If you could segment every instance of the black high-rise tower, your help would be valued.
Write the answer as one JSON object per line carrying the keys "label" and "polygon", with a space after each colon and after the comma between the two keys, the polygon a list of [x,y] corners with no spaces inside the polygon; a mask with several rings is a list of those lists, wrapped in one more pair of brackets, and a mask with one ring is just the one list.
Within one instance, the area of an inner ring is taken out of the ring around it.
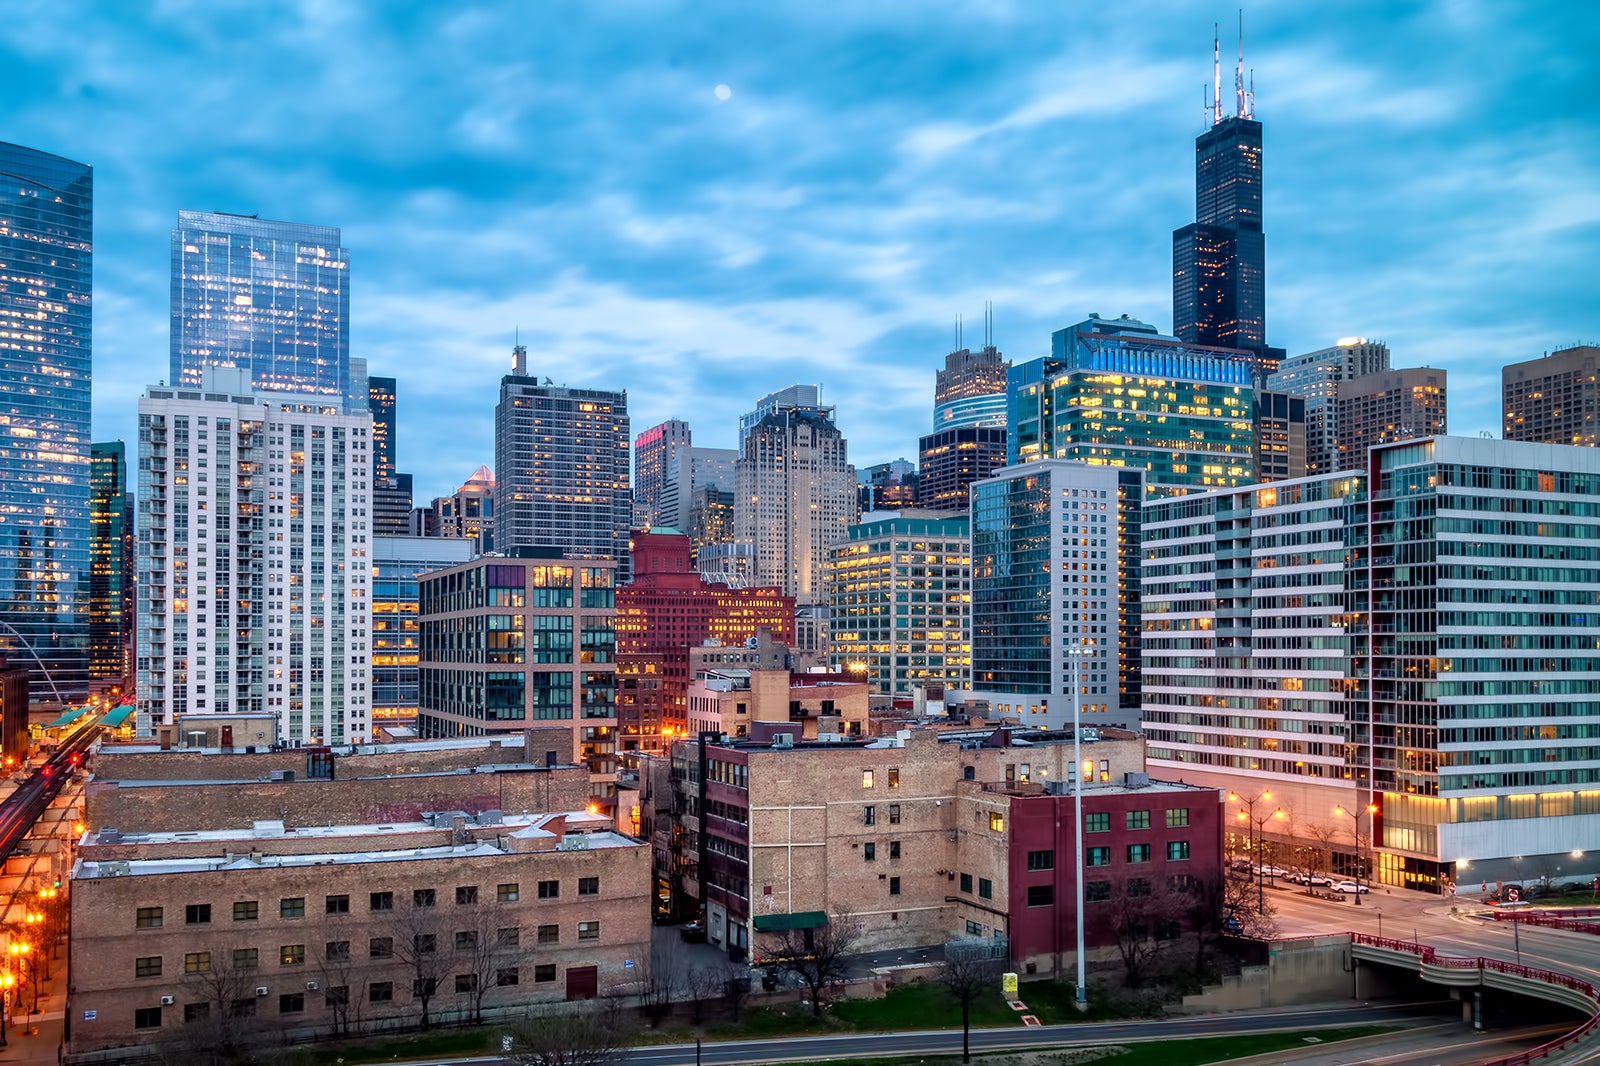
{"label": "black high-rise tower", "polygon": [[1187,342],[1252,352],[1262,373],[1270,372],[1282,357],[1281,350],[1268,348],[1265,338],[1264,237],[1262,223],[1262,125],[1253,118],[1253,92],[1244,85],[1242,38],[1236,77],[1236,113],[1222,116],[1219,44],[1215,53],[1214,97],[1207,105],[1209,128],[1196,139],[1196,222],[1173,232],[1173,287],[1174,335]]}

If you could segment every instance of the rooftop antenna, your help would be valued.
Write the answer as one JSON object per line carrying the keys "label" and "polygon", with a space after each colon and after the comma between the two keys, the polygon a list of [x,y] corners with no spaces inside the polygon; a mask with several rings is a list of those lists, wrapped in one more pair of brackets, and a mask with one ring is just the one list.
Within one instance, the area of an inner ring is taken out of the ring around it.
{"label": "rooftop antenna", "polygon": [[1212,126],[1219,125],[1223,118],[1220,98],[1221,86],[1220,63],[1220,25],[1214,22],[1214,69],[1212,115]]}
{"label": "rooftop antenna", "polygon": [[985,348],[993,348],[993,318],[992,301],[986,301],[985,316]]}
{"label": "rooftop antenna", "polygon": [[955,350],[960,351],[962,347],[962,317],[959,313],[956,317],[956,337]]}
{"label": "rooftop antenna", "polygon": [[1249,76],[1249,83],[1247,91],[1247,100],[1249,112],[1248,117],[1253,119],[1254,105],[1253,76],[1253,67]]}
{"label": "rooftop antenna", "polygon": [[1243,60],[1244,52],[1243,44],[1242,9],[1239,11],[1239,49],[1238,62],[1236,68],[1236,116],[1240,118],[1249,119],[1253,117],[1253,91],[1248,94],[1245,86]]}

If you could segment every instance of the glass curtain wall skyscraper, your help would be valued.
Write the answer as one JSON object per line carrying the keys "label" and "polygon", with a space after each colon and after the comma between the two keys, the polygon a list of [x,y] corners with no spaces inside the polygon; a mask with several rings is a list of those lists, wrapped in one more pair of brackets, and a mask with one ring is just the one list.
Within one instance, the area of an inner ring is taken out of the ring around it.
{"label": "glass curtain wall skyscraper", "polygon": [[89,672],[91,681],[125,686],[131,681],[132,577],[126,565],[132,524],[126,485],[126,449],[123,441],[93,443],[91,447],[91,526],[89,592]]}
{"label": "glass curtain wall skyscraper", "polygon": [[86,165],[18,145],[0,144],[0,325],[0,503],[0,645],[13,665],[35,670],[34,698],[80,699],[88,692],[88,631],[91,373],[92,169]]}
{"label": "glass curtain wall skyscraper", "polygon": [[349,259],[338,228],[267,220],[256,217],[215,212],[180,211],[171,246],[171,381],[175,387],[198,389],[206,366],[247,370],[254,391],[308,394],[325,399],[336,396],[347,413],[366,412],[368,401],[364,371],[359,381],[353,379],[349,350]]}

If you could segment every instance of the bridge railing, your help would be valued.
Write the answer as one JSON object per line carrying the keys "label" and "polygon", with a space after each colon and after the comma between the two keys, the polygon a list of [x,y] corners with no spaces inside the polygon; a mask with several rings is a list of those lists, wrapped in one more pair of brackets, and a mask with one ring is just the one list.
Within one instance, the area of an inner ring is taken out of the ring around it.
{"label": "bridge railing", "polygon": [[1591,935],[1600,935],[1600,921],[1582,920],[1595,912],[1585,908],[1583,914],[1545,911],[1518,912],[1514,911],[1494,911],[1493,918],[1497,921],[1513,922],[1517,924],[1552,928],[1583,933]]}
{"label": "bridge railing", "polygon": [[1432,947],[1414,942],[1377,937],[1360,933],[1351,933],[1352,944],[1360,944],[1415,955],[1421,965],[1458,969],[1474,968],[1579,991],[1592,1005],[1592,1015],[1578,1027],[1562,1036],[1526,1051],[1489,1062],[1483,1066],[1526,1066],[1592,1036],[1600,1027],[1600,990],[1588,981],[1566,974],[1485,957],[1440,956]]}

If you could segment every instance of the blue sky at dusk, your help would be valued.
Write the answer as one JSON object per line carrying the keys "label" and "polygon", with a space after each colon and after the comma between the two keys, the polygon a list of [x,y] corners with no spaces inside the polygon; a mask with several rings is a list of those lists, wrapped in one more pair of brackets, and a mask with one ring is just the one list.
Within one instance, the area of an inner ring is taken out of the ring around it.
{"label": "blue sky at dusk", "polygon": [[[1171,327],[1170,232],[1193,218],[1193,137],[1201,131],[1214,21],[1220,20],[1229,103],[1237,8],[1209,3],[374,3],[55,2],[9,4],[0,31],[5,88],[0,137],[95,166],[95,438],[133,438],[138,394],[168,373],[169,232],[180,209],[223,210],[341,227],[352,258],[352,353],[400,383],[400,468],[415,473],[418,502],[449,490],[493,455],[493,407],[517,329],[535,372],[564,384],[627,389],[635,432],[671,416],[690,420],[697,444],[733,447],[738,415],[760,395],[795,382],[821,382],[858,465],[909,456],[930,426],[934,369],[952,346],[958,313],[979,342],[984,301],[994,301],[997,344],[1014,360],[1048,353],[1050,332],[1096,311]],[[1452,432],[1498,431],[1499,366],[1600,335],[1600,6],[1444,0],[1436,4],[1274,2],[1245,8],[1246,54],[1265,131],[1268,341],[1298,353],[1356,334],[1388,342],[1397,364],[1448,368]]]}

